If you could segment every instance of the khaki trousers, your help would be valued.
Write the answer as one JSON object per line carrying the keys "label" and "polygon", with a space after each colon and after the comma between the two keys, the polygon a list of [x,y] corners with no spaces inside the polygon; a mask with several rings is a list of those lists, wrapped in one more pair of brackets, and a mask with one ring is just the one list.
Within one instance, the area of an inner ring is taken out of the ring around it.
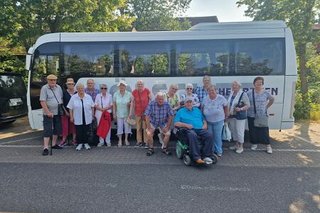
{"label": "khaki trousers", "polygon": [[[137,116],[135,117],[136,123],[136,137],[137,143],[141,143],[142,142],[146,143],[147,139],[147,135],[145,129],[146,131],[146,123],[144,119],[142,119],[142,116]],[[142,132],[143,134],[143,139],[142,136]]]}

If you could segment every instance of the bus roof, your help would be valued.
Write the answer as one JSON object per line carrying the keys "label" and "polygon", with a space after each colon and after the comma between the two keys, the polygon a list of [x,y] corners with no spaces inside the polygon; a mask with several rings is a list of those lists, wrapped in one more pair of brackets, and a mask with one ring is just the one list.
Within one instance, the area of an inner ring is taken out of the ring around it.
{"label": "bus roof", "polygon": [[287,27],[285,22],[280,20],[270,20],[266,21],[259,21],[239,22],[231,22],[211,23],[200,23],[190,28],[189,30],[193,31],[198,30],[196,31],[203,30],[223,30],[228,29],[232,30],[239,29],[275,29],[279,28],[282,29]]}
{"label": "bus roof", "polygon": [[233,22],[211,23],[201,23],[194,26],[186,31],[153,31],[131,32],[70,32],[52,33],[44,35],[38,38],[34,46],[29,50],[29,54],[32,54],[35,49],[44,43],[57,42],[90,42],[109,41],[113,42],[120,41],[158,41],[181,40],[189,40],[222,39],[251,38],[281,38],[285,37],[285,30],[287,27],[284,21],[252,21],[250,22]]}

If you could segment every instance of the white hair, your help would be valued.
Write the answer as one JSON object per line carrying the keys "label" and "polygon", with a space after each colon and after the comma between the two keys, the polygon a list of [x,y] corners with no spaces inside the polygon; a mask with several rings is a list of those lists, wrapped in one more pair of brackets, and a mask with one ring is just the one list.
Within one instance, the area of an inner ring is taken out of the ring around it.
{"label": "white hair", "polygon": [[233,84],[237,84],[240,88],[242,86],[240,82],[236,80],[235,79],[232,83]]}

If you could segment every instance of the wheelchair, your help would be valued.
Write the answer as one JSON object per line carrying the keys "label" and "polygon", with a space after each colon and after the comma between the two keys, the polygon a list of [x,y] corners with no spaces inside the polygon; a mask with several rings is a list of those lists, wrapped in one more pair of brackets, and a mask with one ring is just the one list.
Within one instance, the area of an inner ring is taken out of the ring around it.
{"label": "wheelchair", "polygon": [[[188,144],[188,140],[186,132],[188,130],[184,128],[175,128],[174,127],[173,132],[177,139],[176,146],[176,154],[177,158],[182,159],[184,164],[187,166],[190,166],[197,163],[192,159],[189,148]],[[209,165],[216,164],[218,161],[218,157],[213,153],[211,157],[212,162],[205,162],[205,165]]]}

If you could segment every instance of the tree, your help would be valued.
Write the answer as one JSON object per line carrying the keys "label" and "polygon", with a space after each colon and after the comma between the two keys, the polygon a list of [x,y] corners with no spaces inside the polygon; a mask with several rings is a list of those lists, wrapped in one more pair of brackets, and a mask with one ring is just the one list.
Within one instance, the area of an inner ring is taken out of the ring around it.
{"label": "tree", "polygon": [[139,31],[158,30],[179,30],[188,29],[190,26],[187,21],[181,22],[174,17],[180,15],[188,9],[191,0],[128,0],[128,10],[124,12],[136,17],[134,24],[135,29]]}
{"label": "tree", "polygon": [[308,43],[318,40],[318,33],[313,30],[314,24],[318,21],[317,16],[319,12],[320,4],[320,0],[238,0],[236,5],[240,6],[245,5],[249,7],[247,9],[244,14],[255,19],[253,20],[284,20],[291,29],[293,31],[298,59],[299,70],[300,88],[302,99],[305,103],[304,107],[308,108],[309,98],[309,83],[307,61],[308,61],[307,54],[307,47]]}
{"label": "tree", "polygon": [[2,30],[0,36],[4,36],[11,39],[14,45],[22,45],[27,49],[35,42],[36,38],[43,34],[47,33],[60,32],[64,31],[69,32],[75,32],[80,31],[84,32],[95,31],[116,31],[121,28],[124,29],[130,29],[132,21],[135,19],[128,14],[120,14],[120,9],[127,7],[126,0],[40,0],[18,0],[14,1],[10,0],[3,0],[0,4],[0,26]]}

